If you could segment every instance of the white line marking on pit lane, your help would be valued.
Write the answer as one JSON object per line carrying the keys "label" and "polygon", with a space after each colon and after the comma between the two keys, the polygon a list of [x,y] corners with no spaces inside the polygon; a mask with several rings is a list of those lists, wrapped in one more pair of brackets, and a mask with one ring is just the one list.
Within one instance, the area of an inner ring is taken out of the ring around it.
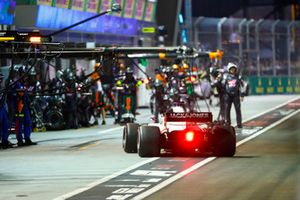
{"label": "white line marking on pit lane", "polygon": [[237,143],[236,145],[237,147],[249,141],[265,132],[269,130],[283,122],[297,114],[300,113],[300,109],[279,120],[261,130],[254,134],[238,142]]}
{"label": "white line marking on pit lane", "polygon": [[167,177],[172,176],[172,175],[177,173],[177,171],[165,171],[149,170],[137,170],[133,172],[129,175],[142,176],[147,176],[162,177]]}
{"label": "white line marking on pit lane", "polygon": [[139,200],[144,198],[158,191],[168,185],[172,183],[195,170],[199,168],[216,159],[216,157],[210,157],[200,162],[185,170],[175,175],[159,184],[143,193],[142,193],[139,195],[135,196],[132,200]]}
{"label": "white line marking on pit lane", "polygon": [[141,166],[156,160],[160,158],[158,157],[154,157],[156,158],[151,158],[136,164],[123,170],[117,172],[113,174],[96,181],[84,187],[78,189],[71,192],[58,197],[52,200],[63,200],[69,198],[92,188],[98,185],[123,174],[129,171],[137,168]]}
{"label": "white line marking on pit lane", "polygon": [[139,179],[120,179],[119,182],[138,182],[142,180]]}
{"label": "white line marking on pit lane", "polygon": [[295,97],[295,98],[283,103],[278,105],[274,107],[264,111],[256,115],[250,117],[245,120],[242,121],[245,122],[246,122],[258,117],[267,113],[271,111],[275,110],[296,100],[300,98],[299,97]]}
{"label": "white line marking on pit lane", "polygon": [[163,179],[159,178],[149,178],[151,179],[147,179],[141,182],[145,183],[156,183],[161,181]]}

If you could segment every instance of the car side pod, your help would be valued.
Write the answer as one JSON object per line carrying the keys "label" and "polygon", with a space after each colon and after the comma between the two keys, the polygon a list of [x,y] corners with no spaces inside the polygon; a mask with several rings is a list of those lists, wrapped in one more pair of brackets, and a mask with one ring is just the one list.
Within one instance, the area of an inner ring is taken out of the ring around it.
{"label": "car side pod", "polygon": [[156,157],[160,156],[160,130],[158,127],[154,126],[148,126],[144,125],[139,127],[138,135],[137,146],[138,155],[141,157]]}
{"label": "car side pod", "polygon": [[234,127],[233,127],[229,125],[223,125],[217,124],[213,126],[212,130],[213,138],[214,150],[214,154],[218,157],[230,157],[234,156],[236,149],[236,136]]}
{"label": "car side pod", "polygon": [[139,124],[135,123],[127,123],[124,128],[123,131],[123,135],[122,144],[123,148],[126,153],[137,153],[137,144],[138,132]]}

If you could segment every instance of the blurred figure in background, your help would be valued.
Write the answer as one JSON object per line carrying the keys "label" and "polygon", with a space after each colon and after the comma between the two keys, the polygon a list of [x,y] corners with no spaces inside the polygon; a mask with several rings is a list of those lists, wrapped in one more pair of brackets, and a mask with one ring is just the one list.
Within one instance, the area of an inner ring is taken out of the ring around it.
{"label": "blurred figure in background", "polygon": [[[26,87],[25,86],[26,80],[25,76],[26,70],[25,66],[21,66],[18,70],[19,74],[19,80],[16,84],[15,90],[16,90],[17,95],[16,102],[17,100],[16,106],[17,104],[16,115],[15,113],[16,121],[15,127],[16,133],[16,137],[18,141],[18,146],[36,145],[37,143],[36,142],[32,142],[30,138],[31,134],[31,126],[30,109],[29,111],[30,104]],[[25,143],[23,140],[23,133],[24,135]]]}
{"label": "blurred figure in background", "polygon": [[217,118],[219,122],[220,121],[225,121],[225,102],[224,98],[225,94],[225,89],[223,83],[224,79],[223,78],[224,74],[223,70],[214,66],[210,68],[211,83],[211,87],[216,89],[218,98],[219,98],[219,102],[220,110]]}
{"label": "blurred figure in background", "polygon": [[115,123],[119,123],[123,120],[128,121],[128,120],[133,122],[135,120],[136,112],[136,97],[137,87],[141,85],[142,81],[135,78],[133,74],[133,69],[129,67],[127,67],[125,72],[125,76],[120,79],[116,82],[116,86],[119,88],[117,94],[118,98],[117,103],[117,114],[115,117]]}
{"label": "blurred figure in background", "polygon": [[100,117],[101,114],[102,122],[101,124],[104,125],[106,124],[105,118],[106,118],[105,104],[104,101],[104,93],[101,82],[100,80],[96,80],[98,81],[93,81],[93,84],[91,88],[92,90],[92,106],[94,110],[97,114],[95,115],[98,117]]}
{"label": "blurred figure in background", "polygon": [[66,128],[77,129],[78,127],[77,108],[78,104],[77,89],[77,84],[75,81],[75,77],[73,73],[72,73],[70,69],[66,69],[64,72],[65,88],[65,96],[64,115],[66,123]]}
{"label": "blurred figure in background", "polygon": [[3,85],[3,81],[4,77],[2,73],[0,73],[0,112],[0,137],[1,145],[0,145],[3,149],[12,148],[13,146],[13,145],[8,139],[9,135],[8,130],[8,124],[9,126],[8,119],[8,114],[6,108],[7,107],[6,102],[6,92],[4,87],[2,87]]}

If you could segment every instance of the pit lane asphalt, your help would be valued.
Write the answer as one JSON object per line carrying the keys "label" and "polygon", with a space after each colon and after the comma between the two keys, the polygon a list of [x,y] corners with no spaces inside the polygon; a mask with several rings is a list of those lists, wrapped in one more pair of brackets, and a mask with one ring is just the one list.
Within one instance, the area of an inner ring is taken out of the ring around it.
{"label": "pit lane asphalt", "polygon": [[[32,139],[39,142],[38,146],[0,150],[0,199],[29,199],[33,200],[38,199],[51,199],[86,185],[95,180],[102,178],[147,159],[141,158],[134,154],[125,154],[121,147],[122,128],[116,125],[112,125],[112,118],[107,120],[108,125],[80,129],[41,133],[33,133]],[[251,96],[246,98],[242,105],[242,111],[244,119],[251,117],[282,103],[300,96],[291,95],[286,96]],[[138,110],[142,114],[137,117],[139,123],[145,123],[149,122],[150,114],[148,109]],[[218,108],[213,106],[212,111],[216,117]],[[15,141],[13,135],[10,140]],[[236,115],[233,113],[233,120]]]}

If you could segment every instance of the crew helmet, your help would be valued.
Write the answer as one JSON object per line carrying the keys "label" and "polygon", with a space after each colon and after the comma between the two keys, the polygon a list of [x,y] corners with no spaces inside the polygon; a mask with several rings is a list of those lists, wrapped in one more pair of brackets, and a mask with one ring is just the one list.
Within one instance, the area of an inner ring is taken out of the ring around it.
{"label": "crew helmet", "polygon": [[158,87],[163,85],[162,81],[158,79],[155,79],[154,84],[155,87]]}
{"label": "crew helmet", "polygon": [[173,64],[172,67],[174,70],[178,70],[179,69],[179,65],[177,64]]}
{"label": "crew helmet", "polygon": [[132,75],[133,74],[133,70],[129,67],[128,67],[125,72],[127,76],[128,75]]}
{"label": "crew helmet", "polygon": [[237,65],[231,62],[229,62],[227,66],[227,68],[228,72],[231,68],[235,68],[237,71],[238,69]]}
{"label": "crew helmet", "polygon": [[185,63],[183,63],[183,69],[189,69],[189,65]]}
{"label": "crew helmet", "polygon": [[57,70],[56,73],[56,77],[57,79],[61,79],[63,75],[63,72],[61,70]]}
{"label": "crew helmet", "polygon": [[21,65],[18,69],[18,73],[21,74],[26,73],[27,69],[27,67],[23,65]]}

